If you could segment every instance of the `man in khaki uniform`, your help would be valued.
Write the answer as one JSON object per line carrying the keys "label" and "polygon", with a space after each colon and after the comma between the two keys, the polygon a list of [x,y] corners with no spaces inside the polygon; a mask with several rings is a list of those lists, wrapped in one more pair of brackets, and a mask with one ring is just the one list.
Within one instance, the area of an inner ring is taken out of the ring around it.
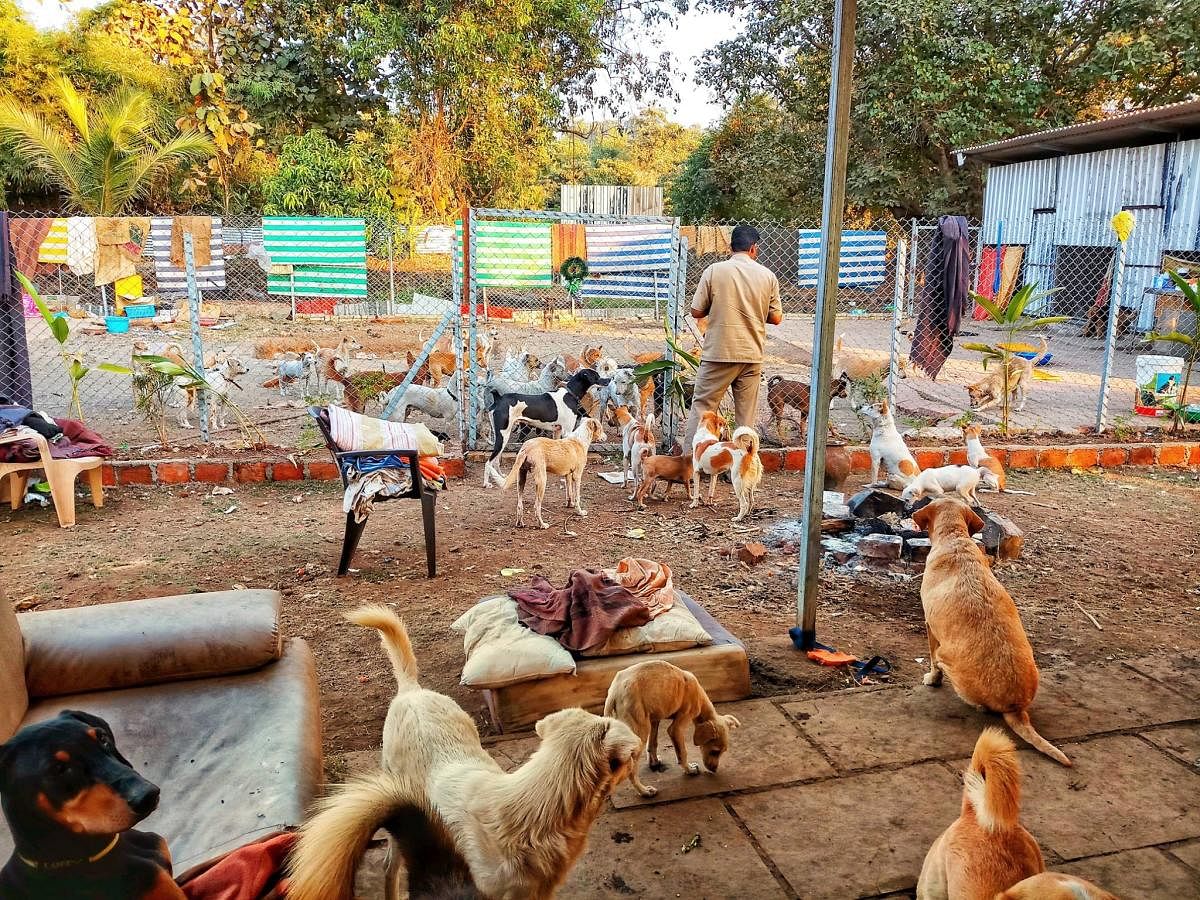
{"label": "man in khaki uniform", "polygon": [[732,256],[727,260],[712,264],[703,272],[691,305],[691,315],[697,319],[708,318],[700,366],[695,379],[694,394],[682,445],[685,453],[691,452],[694,437],[701,415],[718,407],[727,390],[733,386],[736,425],[755,426],[767,324],[777,325],[783,321],[778,281],[775,275],[756,261],[760,234],[754,226],[740,225],[733,229],[731,240]]}

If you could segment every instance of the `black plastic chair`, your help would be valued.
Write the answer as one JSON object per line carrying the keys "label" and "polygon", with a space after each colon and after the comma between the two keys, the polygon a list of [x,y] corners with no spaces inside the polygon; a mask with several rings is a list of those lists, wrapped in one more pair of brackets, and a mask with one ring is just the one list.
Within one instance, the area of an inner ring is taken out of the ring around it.
{"label": "black plastic chair", "polygon": [[[388,497],[377,496],[374,501],[405,499],[415,499],[421,502],[428,577],[436,577],[436,530],[435,526],[436,492],[425,489],[419,468],[418,451],[411,449],[397,449],[354,451],[343,451],[335,443],[332,436],[327,408],[309,407],[309,413],[314,419],[339,470],[345,488],[351,480],[361,474],[388,468],[409,469],[412,486],[406,493]],[[347,512],[342,550],[337,572],[338,577],[344,576],[348,570],[366,523],[356,521],[353,512]]]}

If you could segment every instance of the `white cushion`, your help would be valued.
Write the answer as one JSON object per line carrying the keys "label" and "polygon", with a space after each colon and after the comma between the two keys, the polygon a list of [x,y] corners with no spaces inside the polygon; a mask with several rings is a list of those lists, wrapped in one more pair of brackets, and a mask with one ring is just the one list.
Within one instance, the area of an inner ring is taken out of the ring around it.
{"label": "white cushion", "polygon": [[535,633],[518,621],[516,601],[505,595],[499,595],[477,603],[450,626],[463,634],[466,659],[460,680],[463,685],[475,688],[497,688],[516,683],[562,674],[574,674],[577,665],[571,654],[552,637]]}
{"label": "white cushion", "polygon": [[682,602],[677,602],[671,608],[644,625],[617,630],[604,644],[580,652],[584,657],[599,657],[638,653],[666,652],[713,644],[713,639]]}

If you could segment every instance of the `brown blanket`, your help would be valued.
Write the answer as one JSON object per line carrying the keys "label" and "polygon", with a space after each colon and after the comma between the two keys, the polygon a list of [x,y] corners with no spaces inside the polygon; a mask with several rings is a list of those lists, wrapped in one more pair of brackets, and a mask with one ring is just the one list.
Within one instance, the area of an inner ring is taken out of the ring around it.
{"label": "brown blanket", "polygon": [[[49,445],[51,457],[55,459],[74,459],[91,456],[110,458],[114,455],[114,450],[102,437],[78,420],[59,418],[53,419],[65,433],[63,439]],[[0,462],[34,462],[41,458],[36,444],[31,441],[21,441],[13,443],[0,445]]]}
{"label": "brown blanket", "polygon": [[529,586],[510,590],[509,595],[518,603],[518,620],[534,632],[554,637],[568,650],[579,651],[602,645],[617,629],[645,625],[652,617],[645,602],[601,572],[588,569],[572,571],[564,588],[556,588],[542,576],[535,576]]}
{"label": "brown blanket", "polygon": [[208,216],[175,216],[172,221],[170,261],[174,267],[181,269],[185,268],[184,242],[183,237],[185,233],[191,233],[193,237],[193,254],[196,267],[202,267],[211,265],[212,218]]}

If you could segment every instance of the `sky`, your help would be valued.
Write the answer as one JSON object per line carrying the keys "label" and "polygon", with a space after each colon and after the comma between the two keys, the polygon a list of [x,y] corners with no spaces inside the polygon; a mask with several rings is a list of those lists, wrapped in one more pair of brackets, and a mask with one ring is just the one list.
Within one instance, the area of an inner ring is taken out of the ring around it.
{"label": "sky", "polygon": [[[670,50],[675,56],[679,72],[676,88],[679,95],[678,101],[662,101],[661,105],[678,121],[686,125],[710,126],[720,118],[722,111],[715,93],[705,86],[698,84],[695,77],[697,57],[720,41],[739,30],[739,22],[728,14],[692,10],[677,21],[661,48]],[[44,29],[63,27],[74,13],[98,4],[98,0],[17,0],[17,4],[37,27]],[[646,44],[645,49],[656,54],[660,52]],[[632,108],[623,112],[631,115],[638,110]]]}

